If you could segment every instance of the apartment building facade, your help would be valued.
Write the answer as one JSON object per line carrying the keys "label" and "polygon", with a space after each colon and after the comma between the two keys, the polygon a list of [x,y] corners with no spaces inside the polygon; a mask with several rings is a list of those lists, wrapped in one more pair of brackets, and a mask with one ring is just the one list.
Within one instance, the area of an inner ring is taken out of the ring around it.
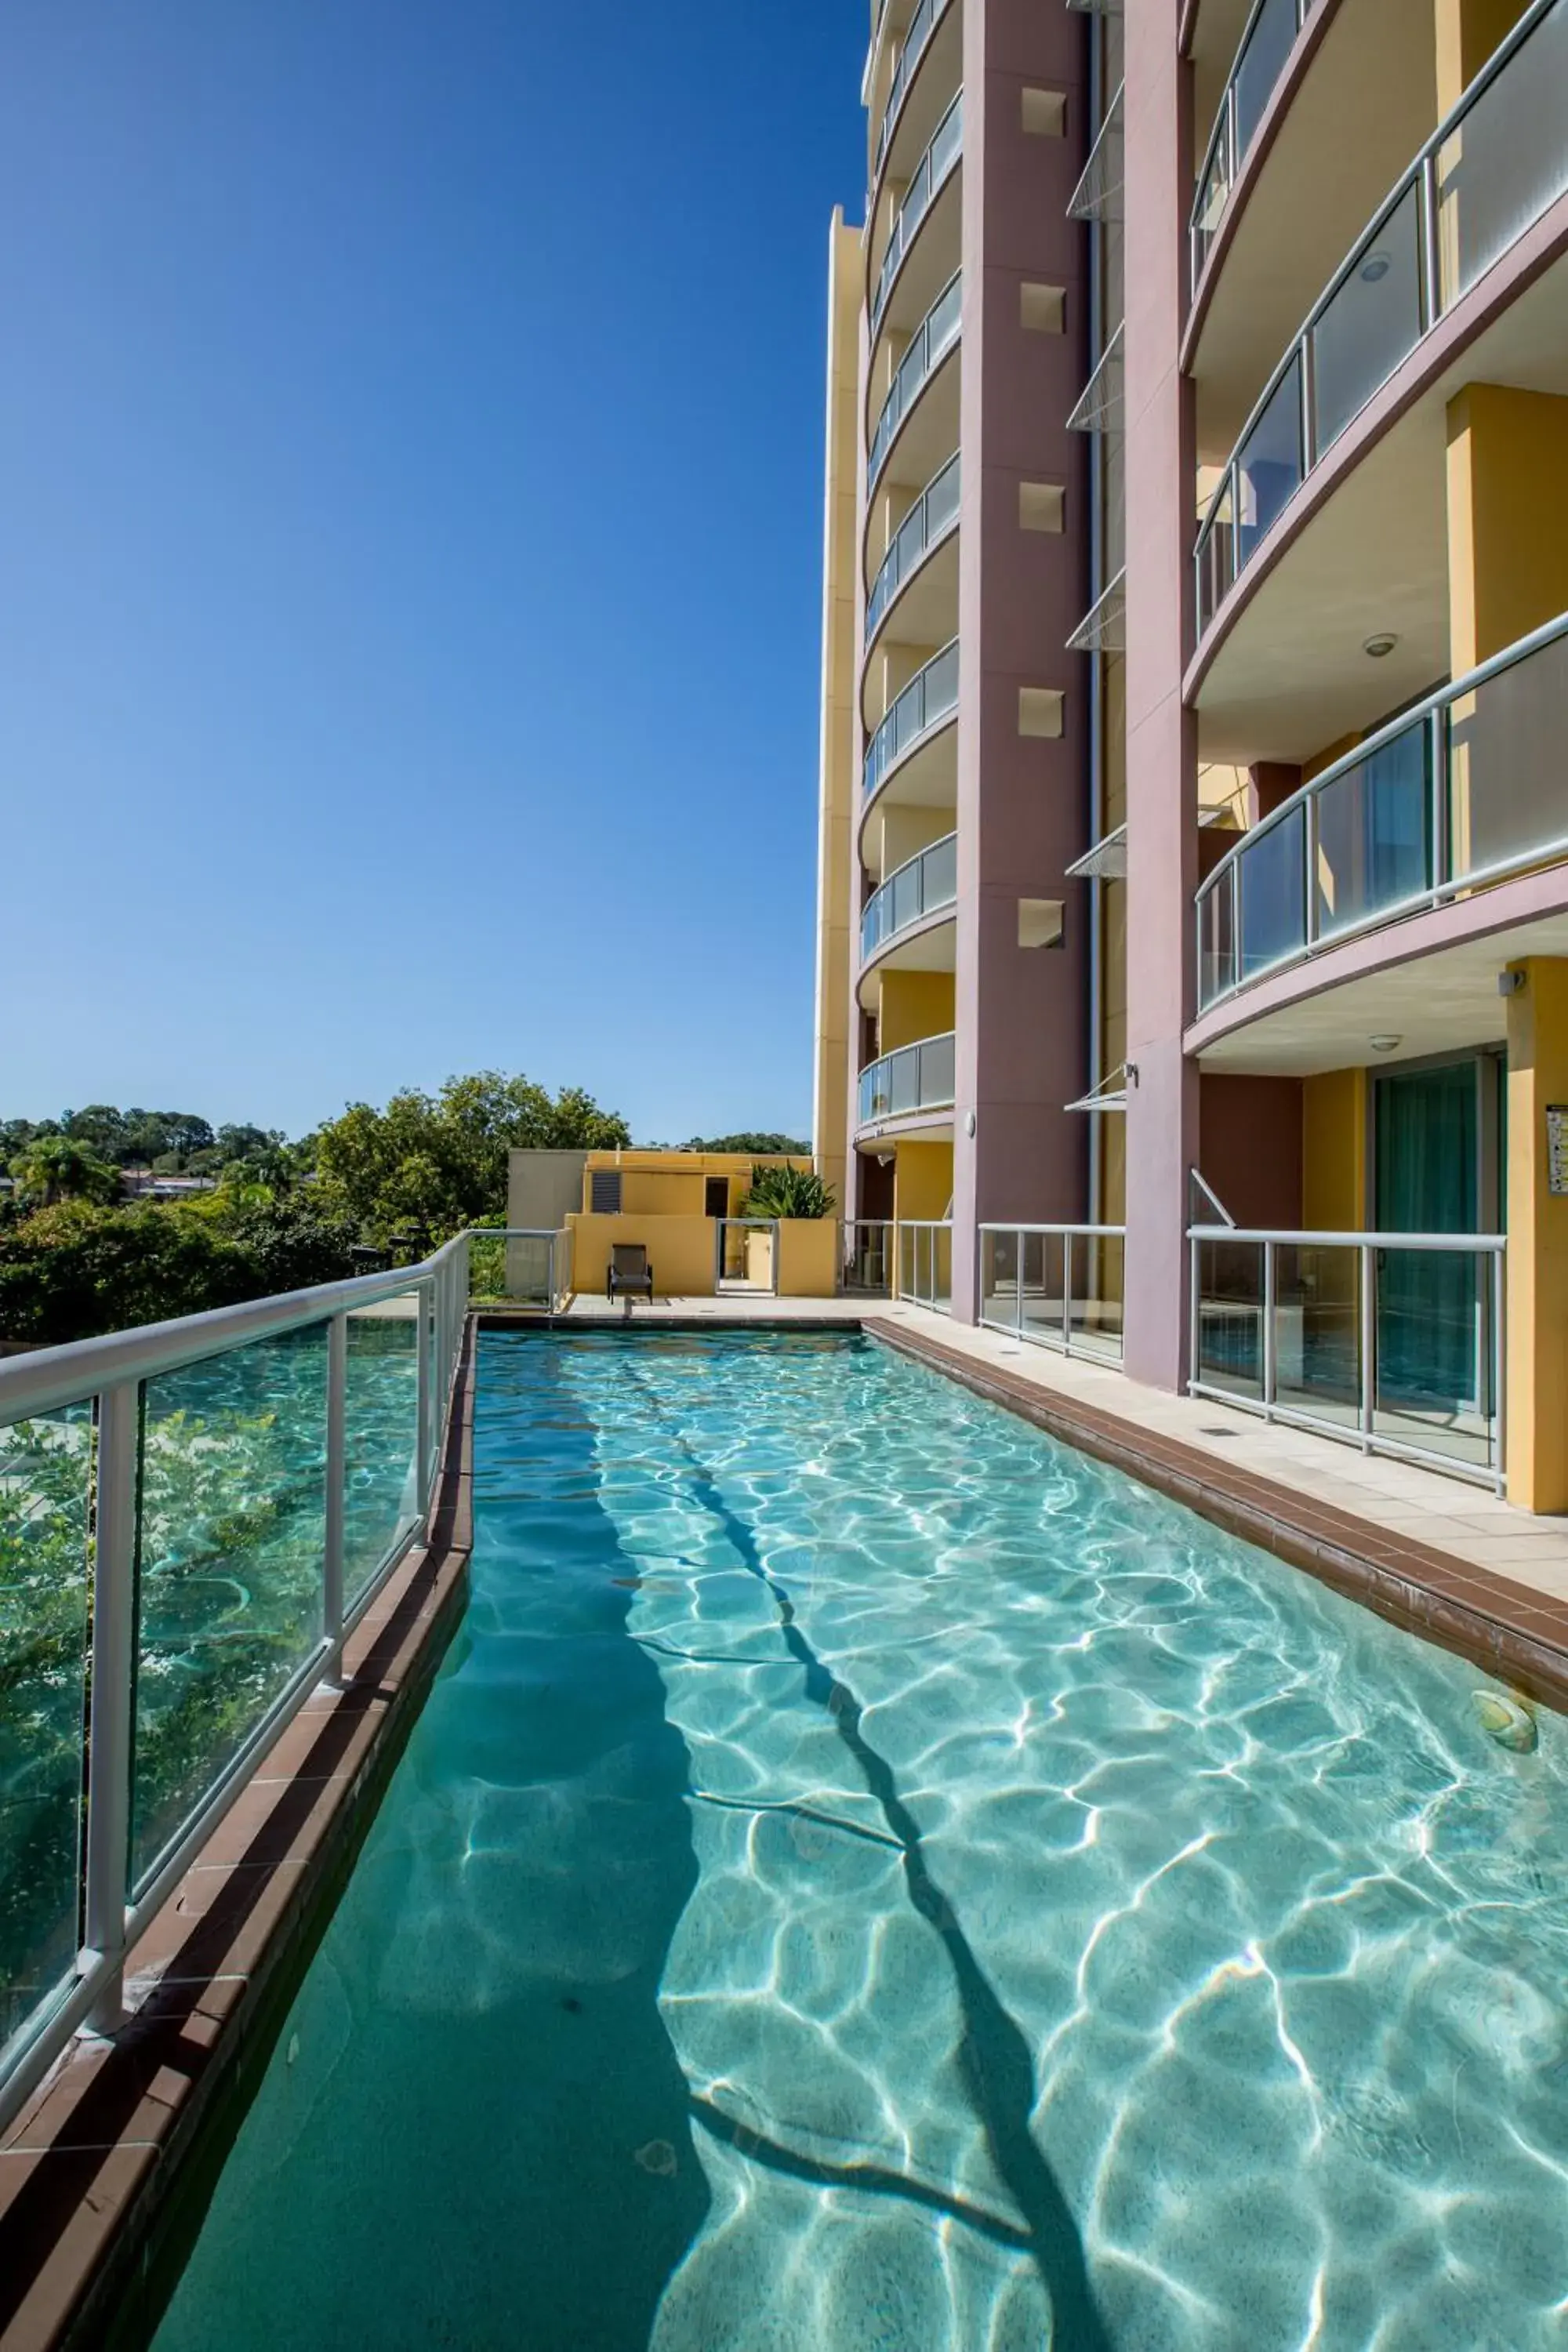
{"label": "apartment building facade", "polygon": [[888,1221],[894,1286],[1033,1339],[1505,1487],[1527,1509],[1568,1509],[1568,0],[881,0],[866,65],[870,178],[865,228],[831,233],[816,1146],[853,1221]]}

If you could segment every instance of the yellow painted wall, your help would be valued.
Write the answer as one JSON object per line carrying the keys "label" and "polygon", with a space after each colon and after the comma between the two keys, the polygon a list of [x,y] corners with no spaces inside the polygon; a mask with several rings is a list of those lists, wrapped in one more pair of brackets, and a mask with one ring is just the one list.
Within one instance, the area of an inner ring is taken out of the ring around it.
{"label": "yellow painted wall", "polygon": [[1365,1071],[1356,1067],[1309,1076],[1303,1081],[1303,1230],[1363,1232],[1367,1229],[1367,1116],[1368,1083]]}
{"label": "yellow painted wall", "polygon": [[895,1151],[894,1185],[894,1214],[896,1220],[940,1221],[948,1215],[953,1190],[953,1154],[952,1141],[924,1141],[910,1139],[898,1142]]}
{"label": "yellow painted wall", "polygon": [[648,1253],[657,1293],[665,1296],[710,1296],[714,1290],[715,1223],[701,1216],[678,1215],[658,1217],[632,1214],[615,1216],[578,1214],[567,1219],[574,1234],[573,1280],[575,1292],[592,1297],[604,1295],[611,1247],[617,1244],[641,1244]]}
{"label": "yellow painted wall", "polygon": [[616,1171],[622,1176],[622,1206],[624,1214],[700,1216],[706,1215],[706,1184],[709,1177],[725,1176],[729,1183],[728,1214],[734,1214],[749,1188],[752,1170],[759,1166],[787,1165],[809,1171],[813,1160],[804,1156],[706,1153],[625,1150],[595,1151],[587,1155],[580,1207],[584,1214],[592,1214],[592,1177],[595,1171]]}
{"label": "yellow painted wall", "polygon": [[1527,0],[1435,0],[1436,44],[1437,101],[1439,119],[1447,115],[1522,13]]}
{"label": "yellow painted wall", "polygon": [[1568,960],[1541,958],[1524,962],[1525,988],[1507,999],[1508,1052],[1508,1198],[1506,1463],[1510,1502],[1532,1512],[1568,1511],[1568,1196],[1553,1196],[1548,1192],[1546,1107],[1568,1102]]}
{"label": "yellow painted wall", "polygon": [[865,276],[860,232],[847,227],[838,207],[830,226],[824,550],[813,1135],[818,1170],[841,1203],[845,1198],[852,1032],[850,936],[857,785],[855,764],[857,488],[858,397],[858,319]]}
{"label": "yellow painted wall", "polygon": [[955,983],[952,972],[889,970],[881,974],[879,1054],[883,1055],[903,1045],[952,1031],[955,1025]]}
{"label": "yellow painted wall", "polygon": [[1568,398],[1476,383],[1454,396],[1447,409],[1447,473],[1451,669],[1457,677],[1568,609]]}

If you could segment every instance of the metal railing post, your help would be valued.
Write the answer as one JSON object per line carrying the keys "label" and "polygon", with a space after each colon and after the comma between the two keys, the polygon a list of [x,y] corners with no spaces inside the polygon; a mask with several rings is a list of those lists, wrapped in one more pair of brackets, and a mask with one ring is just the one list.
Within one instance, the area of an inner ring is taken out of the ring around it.
{"label": "metal railing post", "polygon": [[1021,1339],[1024,1331],[1025,1234],[1020,1229],[1016,1234],[1016,1332]]}
{"label": "metal railing post", "polygon": [[1422,159],[1420,173],[1420,205],[1422,256],[1422,333],[1428,331],[1440,316],[1442,296],[1439,244],[1439,220],[1435,153],[1428,152]]}
{"label": "metal railing post", "polygon": [[1373,1370],[1375,1348],[1375,1247],[1364,1240],[1360,1245],[1362,1263],[1362,1292],[1360,1303],[1361,1349],[1361,1440],[1363,1452],[1370,1451],[1373,1426]]}
{"label": "metal railing post", "polygon": [[1494,1470],[1498,1494],[1506,1493],[1507,1478],[1506,1446],[1507,1431],[1506,1328],[1506,1253],[1500,1249],[1491,1252],[1492,1327],[1491,1338],[1492,1418],[1494,1428]]}
{"label": "metal railing post", "polygon": [[1275,1320],[1277,1272],[1275,1243],[1266,1241],[1264,1244],[1260,1370],[1262,1402],[1271,1411],[1276,1399],[1277,1375]]}
{"label": "metal railing post", "polygon": [[1440,893],[1452,877],[1454,866],[1448,786],[1447,713],[1440,708],[1430,714],[1427,730],[1427,755],[1429,765],[1429,823],[1431,829],[1430,871],[1433,892]]}
{"label": "metal railing post", "polygon": [[115,2032],[121,2019],[130,1864],[141,1383],[130,1380],[101,1391],[98,1400],[92,1654],[86,1857],[86,1941],[89,1949],[114,1964],[88,2021],[100,2034]]}
{"label": "metal railing post", "polygon": [[332,1645],[325,1679],[341,1681],[343,1632],[346,1464],[347,1313],[340,1311],[328,1323],[324,1543],[323,1564],[323,1637]]}
{"label": "metal railing post", "polygon": [[1062,1344],[1064,1353],[1071,1353],[1071,1307],[1073,1237],[1065,1232],[1062,1235],[1062,1268],[1063,1288],[1062,1315]]}
{"label": "metal railing post", "polygon": [[1187,1235],[1190,1280],[1190,1316],[1188,1390],[1194,1389],[1201,1376],[1201,1244],[1190,1228]]}

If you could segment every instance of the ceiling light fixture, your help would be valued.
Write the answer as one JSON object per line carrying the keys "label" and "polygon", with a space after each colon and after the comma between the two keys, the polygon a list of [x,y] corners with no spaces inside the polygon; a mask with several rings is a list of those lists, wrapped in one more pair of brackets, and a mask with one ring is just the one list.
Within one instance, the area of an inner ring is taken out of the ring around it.
{"label": "ceiling light fixture", "polygon": [[1368,1042],[1373,1050],[1380,1054],[1386,1054],[1396,1050],[1403,1041],[1402,1036],[1398,1034],[1386,1034],[1373,1035],[1369,1038]]}
{"label": "ceiling light fixture", "polygon": [[1399,640],[1394,633],[1381,633],[1374,635],[1364,641],[1363,651],[1373,659],[1384,659],[1394,650]]}

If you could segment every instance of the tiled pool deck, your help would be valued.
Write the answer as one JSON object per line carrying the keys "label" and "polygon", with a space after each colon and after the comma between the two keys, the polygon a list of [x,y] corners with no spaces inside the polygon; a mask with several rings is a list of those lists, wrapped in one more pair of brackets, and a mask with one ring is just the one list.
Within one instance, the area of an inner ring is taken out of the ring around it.
{"label": "tiled pool deck", "polygon": [[[274,1749],[135,1953],[128,1977],[132,2016],[115,2042],[79,2043],[0,2140],[0,2347],[3,2352],[142,2337],[141,2308],[157,2309],[160,2273],[172,2266],[274,2037],[301,1964],[330,1912],[462,1605],[471,1539],[472,1349],[468,1352],[448,1436],[431,1548],[404,1561],[349,1645],[347,1688],[318,1695]],[[1214,1405],[1142,1388],[1118,1372],[882,1299],[787,1300],[733,1295],[606,1309],[603,1302],[577,1301],[572,1324],[839,1327],[858,1325],[1401,1622],[1561,1706],[1568,1706],[1568,1520],[1538,1521],[1462,1483]]]}

